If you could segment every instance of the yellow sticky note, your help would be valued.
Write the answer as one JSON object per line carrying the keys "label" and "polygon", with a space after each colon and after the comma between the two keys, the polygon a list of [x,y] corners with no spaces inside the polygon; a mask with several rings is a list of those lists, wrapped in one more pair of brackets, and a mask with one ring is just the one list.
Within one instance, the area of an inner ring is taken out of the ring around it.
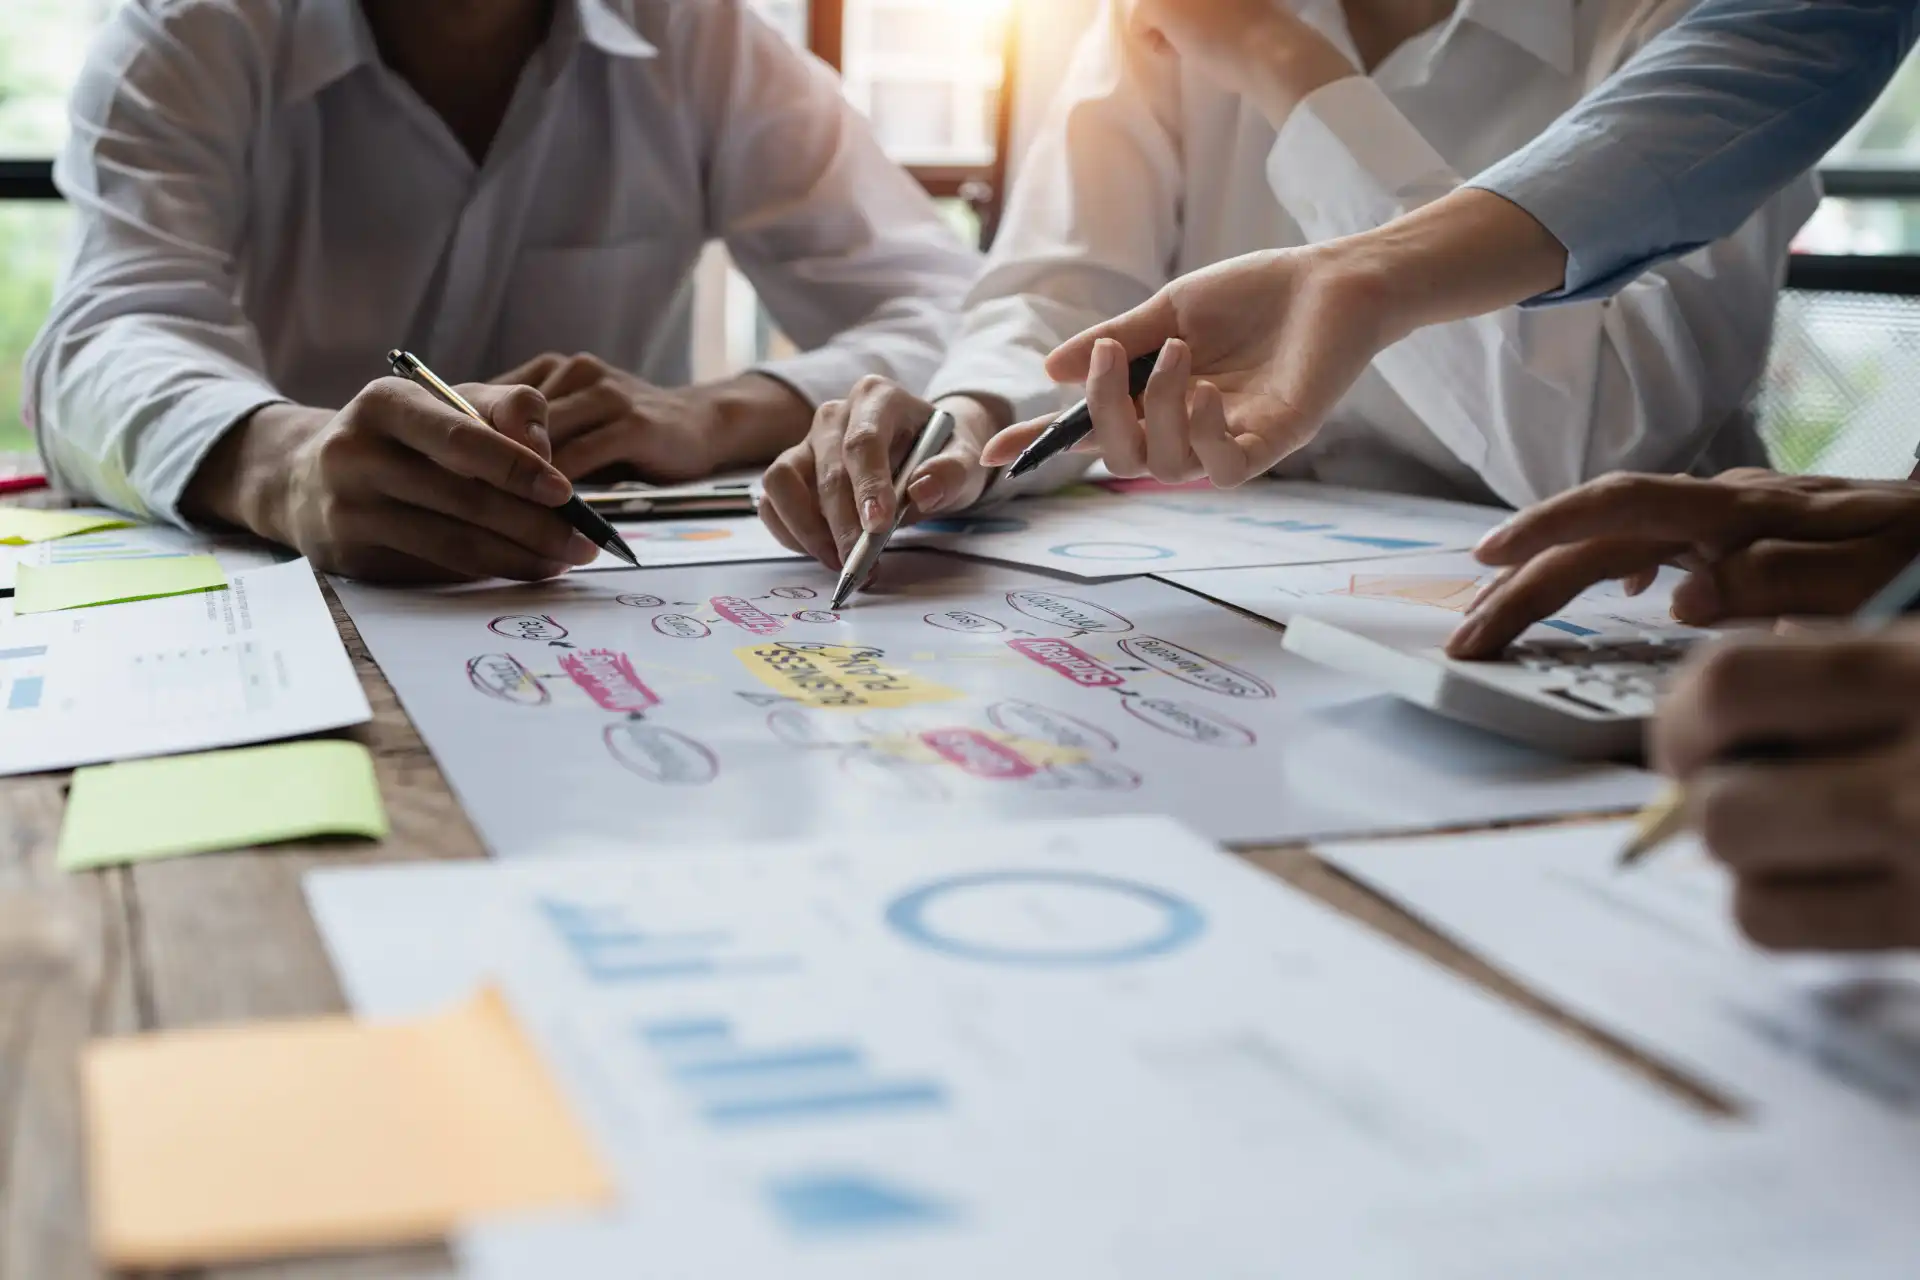
{"label": "yellow sticky note", "polygon": [[167,1033],[95,1042],[82,1061],[95,1250],[114,1267],[184,1267],[330,1250],[391,1246],[437,1240],[463,1222],[500,1214],[608,1204],[614,1193],[607,1172],[541,1059],[499,992],[490,989],[446,1013],[407,1023],[369,1024],[342,1017]]}
{"label": "yellow sticky note", "polygon": [[75,870],[328,835],[386,836],[388,827],[370,752],[358,742],[318,740],[124,762],[82,769],[74,774],[58,850],[60,866]]}
{"label": "yellow sticky note", "polygon": [[0,507],[0,544],[21,545],[57,539],[85,533],[129,527],[132,522],[112,514],[51,510],[39,510],[15,507]]}
{"label": "yellow sticky note", "polygon": [[961,695],[956,691],[886,664],[877,651],[853,645],[822,643],[773,642],[736,649],[734,654],[751,673],[777,693],[826,710],[863,710],[901,707],[952,700]]}
{"label": "yellow sticky note", "polygon": [[14,613],[28,614],[88,607],[226,588],[229,584],[225,571],[214,556],[199,555],[122,560],[110,560],[48,565],[20,564],[15,570]]}

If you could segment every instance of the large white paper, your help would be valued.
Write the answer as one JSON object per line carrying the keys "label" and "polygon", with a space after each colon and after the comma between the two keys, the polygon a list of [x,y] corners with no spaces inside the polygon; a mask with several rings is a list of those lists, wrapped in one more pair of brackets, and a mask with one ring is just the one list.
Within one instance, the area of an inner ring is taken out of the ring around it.
{"label": "large white paper", "polygon": [[1192,570],[1357,560],[1423,551],[1468,549],[1509,513],[1493,508],[1299,482],[1259,481],[1235,490],[1118,483],[1114,488],[1085,485],[1047,497],[1023,500],[976,514],[933,521],[900,533],[901,545],[926,545],[1091,580]]}
{"label": "large white paper", "polygon": [[1626,873],[1614,867],[1630,826],[1600,825],[1320,848],[1319,853],[1546,996],[1750,1104],[1770,1120],[1826,1119],[1838,1110],[1920,1121],[1920,968],[1902,960],[1863,965],[1784,959],[1764,954],[1741,939],[1733,920],[1729,878],[1689,841]]}
{"label": "large white paper", "polygon": [[[648,568],[806,558],[778,544],[758,516],[721,516],[711,518],[614,522],[617,529],[639,559],[642,566]],[[582,571],[625,570],[631,567],[622,560],[605,551]]]}
{"label": "large white paper", "polygon": [[[1370,634],[1390,634],[1412,649],[1441,647],[1456,628],[1482,588],[1493,582],[1497,573],[1462,551],[1337,564],[1261,567],[1163,575],[1175,584],[1282,624],[1301,614]],[[1666,569],[1647,592],[1630,597],[1617,581],[1595,585],[1556,615],[1530,627],[1521,639],[1538,640],[1558,638],[1637,639],[1651,634],[1667,637],[1706,635],[1676,622],[1671,615],[1672,592],[1684,577],[1678,570]]]}
{"label": "large white paper", "polygon": [[1510,1007],[1161,819],[1113,819],[728,847],[706,843],[639,859],[621,852],[529,862],[326,871],[308,877],[309,898],[351,1003],[365,1016],[406,1016],[493,977],[503,981],[617,1173],[625,1201],[620,1214],[479,1233],[467,1253],[479,1277],[774,1276],[1274,1276],[1301,1227],[1457,1179],[1643,1157],[1700,1139],[1699,1116]]}
{"label": "large white paper", "polygon": [[192,533],[171,526],[137,525],[19,546],[0,545],[0,590],[13,588],[16,569],[21,564],[43,566],[89,562],[139,560],[213,554],[229,574],[269,566],[291,556],[253,539]]}
{"label": "large white paper", "polygon": [[324,731],[369,720],[370,709],[309,564],[300,560],[234,573],[226,590],[15,617],[9,601],[0,601],[0,775],[33,772],[127,758],[215,748]]}
{"label": "large white paper", "polygon": [[1070,585],[934,554],[890,554],[884,594],[863,595],[841,615],[825,610],[834,578],[812,563],[579,575],[537,586],[394,592],[341,583],[341,597],[487,844],[503,857],[530,853],[574,835],[643,843],[865,830],[904,832],[965,818],[1169,812],[1218,839],[1249,842],[1416,829],[1501,818],[1632,807],[1651,797],[1651,778],[1635,771],[1560,761],[1417,710],[1284,652],[1273,629],[1152,579]]}

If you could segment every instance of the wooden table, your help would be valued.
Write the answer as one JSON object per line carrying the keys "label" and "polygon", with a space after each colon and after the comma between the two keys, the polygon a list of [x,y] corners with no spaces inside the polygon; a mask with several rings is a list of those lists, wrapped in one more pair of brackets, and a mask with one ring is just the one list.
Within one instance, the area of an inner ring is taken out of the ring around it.
{"label": "wooden table", "polygon": [[[320,1015],[344,1010],[342,996],[302,897],[301,875],[313,865],[481,857],[484,850],[436,765],[329,588],[328,597],[375,716],[351,735],[371,747],[392,823],[391,837],[374,847],[285,845],[70,876],[55,869],[54,851],[67,789],[64,774],[0,779],[0,1137],[0,1280],[53,1280],[99,1276],[89,1245],[76,1066],[79,1050],[90,1037],[240,1020]],[[1565,1030],[1706,1110],[1727,1111],[1725,1102],[1574,1020],[1296,846],[1244,851],[1247,859]],[[305,1280],[446,1275],[451,1265],[445,1250],[433,1248],[189,1274]]]}

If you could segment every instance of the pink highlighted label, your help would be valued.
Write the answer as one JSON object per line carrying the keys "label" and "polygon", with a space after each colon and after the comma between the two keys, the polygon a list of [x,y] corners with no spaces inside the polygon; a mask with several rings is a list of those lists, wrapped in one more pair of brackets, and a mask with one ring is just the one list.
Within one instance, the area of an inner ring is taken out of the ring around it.
{"label": "pink highlighted label", "polygon": [[784,621],[762,610],[751,602],[739,597],[724,596],[713,598],[710,602],[711,606],[723,619],[755,635],[768,636],[776,634],[783,629]]}
{"label": "pink highlighted label", "polygon": [[1006,642],[1009,647],[1081,686],[1092,688],[1121,686],[1126,682],[1124,677],[1106,667],[1078,647],[1063,640],[1037,638],[1033,639],[1013,639]]}
{"label": "pink highlighted label", "polygon": [[1017,780],[1033,776],[1039,769],[1010,748],[973,729],[961,727],[926,731],[919,735],[921,741],[947,761],[972,776],[992,780]]}
{"label": "pink highlighted label", "polygon": [[604,710],[619,712],[643,712],[659,705],[660,699],[640,680],[626,655],[612,651],[596,649],[569,653],[560,658],[561,666],[568,676]]}

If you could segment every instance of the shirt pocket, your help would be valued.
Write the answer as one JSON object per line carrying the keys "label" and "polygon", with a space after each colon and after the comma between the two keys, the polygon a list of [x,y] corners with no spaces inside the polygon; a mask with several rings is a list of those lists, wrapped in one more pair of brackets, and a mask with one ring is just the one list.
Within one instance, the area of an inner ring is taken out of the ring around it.
{"label": "shirt pocket", "polygon": [[490,366],[506,371],[545,353],[596,355],[609,364],[670,385],[686,381],[689,360],[693,271],[701,245],[681,236],[663,234],[612,244],[575,247],[526,249],[517,255],[503,300]]}

